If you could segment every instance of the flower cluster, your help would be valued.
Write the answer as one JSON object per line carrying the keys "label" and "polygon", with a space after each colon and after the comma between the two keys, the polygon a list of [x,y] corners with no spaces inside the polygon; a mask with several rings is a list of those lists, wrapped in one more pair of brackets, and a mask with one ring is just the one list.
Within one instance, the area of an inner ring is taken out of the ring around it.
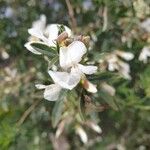
{"label": "flower cluster", "polygon": [[62,89],[66,89],[71,90],[77,86],[80,81],[84,88],[86,88],[88,92],[96,93],[97,91],[96,86],[91,83],[87,80],[85,74],[90,75],[96,73],[98,67],[90,65],[86,66],[80,64],[82,57],[86,54],[87,50],[87,46],[86,45],[87,41],[87,37],[81,36],[73,37],[73,35],[71,31],[67,26],[63,26],[59,24],[51,24],[46,26],[46,18],[43,14],[38,21],[34,21],[32,27],[28,31],[31,36],[30,35],[29,40],[25,45],[25,47],[30,51],[37,55],[43,54],[37,50],[32,44],[35,43],[41,44],[46,46],[51,47],[55,50],[57,49],[58,51],[59,63],[59,70],[56,71],[50,70],[48,72],[55,84],[47,85],[38,84],[35,86],[39,89],[45,89],[44,94],[44,98],[50,101],[54,101],[58,99]]}
{"label": "flower cluster", "polygon": [[131,79],[130,72],[130,67],[128,63],[123,61],[124,60],[119,59],[121,58],[127,61],[129,61],[133,59],[134,57],[134,55],[133,54],[129,52],[125,52],[117,50],[108,55],[103,59],[100,59],[100,62],[99,60],[101,68],[106,69],[108,69],[110,71],[118,71],[122,77],[123,76],[126,79]]}

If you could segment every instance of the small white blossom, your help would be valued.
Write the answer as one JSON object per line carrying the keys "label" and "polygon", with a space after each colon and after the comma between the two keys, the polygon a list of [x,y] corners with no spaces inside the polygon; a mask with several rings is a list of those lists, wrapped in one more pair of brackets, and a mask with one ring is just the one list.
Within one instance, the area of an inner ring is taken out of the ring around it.
{"label": "small white blossom", "polygon": [[[45,44],[49,46],[56,46],[56,39],[58,38],[59,34],[59,27],[62,25],[58,24],[50,24],[46,26],[46,17],[45,15],[41,15],[39,20],[33,22],[32,27],[33,28],[28,29],[28,31],[31,36],[29,37],[29,41],[24,45],[28,50],[35,54],[36,54],[40,55],[41,53],[34,49],[31,45],[31,44],[35,42],[38,43]],[[66,26],[64,26],[64,28],[68,36],[68,37],[72,35],[72,33],[70,29]]]}
{"label": "small white blossom", "polygon": [[[125,52],[117,50],[118,51],[115,51],[111,54],[106,57],[105,60],[107,64],[109,72],[110,71],[117,71],[126,79],[131,79],[130,72],[130,68],[129,64],[123,61],[118,57],[120,57],[127,61],[131,60],[135,57],[134,56],[133,54],[129,52]],[[100,61],[100,63],[104,63],[104,61]]]}
{"label": "small white blossom", "polygon": [[145,48],[144,46],[139,56],[139,60],[143,62],[143,63],[147,63],[148,59],[149,56],[150,58],[150,47],[149,46],[145,46]]}

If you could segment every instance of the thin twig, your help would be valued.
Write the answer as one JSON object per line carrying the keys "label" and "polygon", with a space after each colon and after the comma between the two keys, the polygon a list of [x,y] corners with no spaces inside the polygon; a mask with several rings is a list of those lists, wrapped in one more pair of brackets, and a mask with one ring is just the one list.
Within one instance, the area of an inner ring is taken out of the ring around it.
{"label": "thin twig", "polygon": [[20,126],[26,119],[34,109],[39,103],[41,100],[42,99],[40,99],[36,101],[26,110],[18,121],[17,124],[17,126]]}
{"label": "thin twig", "polygon": [[74,16],[74,13],[73,8],[70,2],[70,0],[65,0],[68,10],[69,15],[71,20],[70,22],[73,29],[74,30],[76,30],[77,24],[76,20]]}

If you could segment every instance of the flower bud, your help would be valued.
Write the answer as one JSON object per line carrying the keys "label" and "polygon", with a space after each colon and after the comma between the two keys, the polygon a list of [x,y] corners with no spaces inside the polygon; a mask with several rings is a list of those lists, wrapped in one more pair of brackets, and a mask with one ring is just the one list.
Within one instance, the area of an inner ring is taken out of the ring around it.
{"label": "flower bud", "polygon": [[88,92],[95,93],[97,92],[97,89],[95,85],[90,82],[86,79],[83,79],[81,83],[82,83],[83,86]]}

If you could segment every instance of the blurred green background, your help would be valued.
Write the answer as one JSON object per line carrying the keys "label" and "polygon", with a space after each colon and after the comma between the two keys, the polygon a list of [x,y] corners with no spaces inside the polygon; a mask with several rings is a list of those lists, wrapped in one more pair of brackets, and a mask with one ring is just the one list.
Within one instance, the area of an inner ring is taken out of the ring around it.
{"label": "blurred green background", "polygon": [[[144,32],[139,30],[138,23],[150,16],[150,2],[141,0],[78,0],[70,1],[74,13],[75,25],[69,13],[66,0],[0,0],[0,150],[29,150],[72,149],[117,150],[135,150],[146,150],[150,149],[150,68],[149,64],[144,64],[138,61],[138,57],[141,50],[148,42],[142,38]],[[35,83],[49,83],[47,71],[47,62],[40,56],[35,55],[26,50],[24,46],[29,36],[27,30],[32,26],[32,22],[38,19],[41,14],[46,14],[48,23],[60,23],[76,29],[75,32],[90,35],[95,43],[93,49],[90,53],[93,59],[97,60],[100,53],[111,52],[116,49],[122,49],[136,54],[134,60],[130,62],[132,79],[131,81],[118,78],[114,74],[109,77],[102,76],[102,81],[106,81],[116,88],[116,94],[115,99],[120,110],[116,111],[111,108],[97,114],[100,119],[99,124],[104,132],[95,140],[91,140],[87,145],[83,145],[78,136],[72,133],[71,129],[59,142],[59,148],[54,140],[55,129],[51,127],[51,113],[54,103],[44,100],[41,93],[35,88]],[[107,26],[104,25],[104,10],[107,10]],[[122,36],[126,36],[126,42],[122,42]],[[145,2],[143,7],[141,2]],[[141,6],[140,8],[136,7]]]}

